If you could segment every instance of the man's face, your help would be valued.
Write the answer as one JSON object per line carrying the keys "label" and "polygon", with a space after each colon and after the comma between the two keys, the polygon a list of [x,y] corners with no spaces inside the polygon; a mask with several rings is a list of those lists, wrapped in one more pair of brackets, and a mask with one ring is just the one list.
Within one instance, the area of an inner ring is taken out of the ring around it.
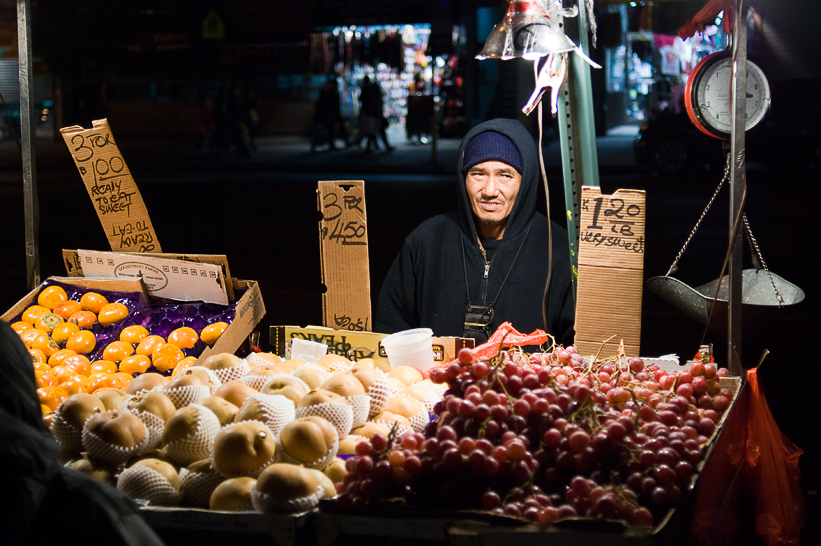
{"label": "man's face", "polygon": [[477,227],[479,234],[488,239],[501,239],[509,216],[513,208],[521,183],[522,178],[516,169],[505,163],[497,161],[488,161],[473,166],[466,174],[466,187],[473,212],[477,220]]}

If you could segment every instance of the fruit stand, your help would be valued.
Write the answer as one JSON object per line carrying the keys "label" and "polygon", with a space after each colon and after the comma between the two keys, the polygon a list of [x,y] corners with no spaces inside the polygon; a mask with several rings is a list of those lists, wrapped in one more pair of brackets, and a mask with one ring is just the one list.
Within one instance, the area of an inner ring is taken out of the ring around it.
{"label": "fruit stand", "polygon": [[[506,543],[673,545],[720,540],[722,522],[734,514],[744,459],[750,401],[749,385],[715,364],[706,350],[681,367],[667,368],[620,349],[613,354],[581,354],[575,346],[562,347],[543,331],[523,336],[504,323],[488,343],[475,348],[448,345],[436,366],[425,371],[375,358],[378,348],[362,359],[332,351],[310,361],[294,357],[293,335],[276,354],[245,342],[266,310],[255,282],[225,277],[227,305],[191,297],[190,301],[159,298],[141,270],[137,278],[52,277],[40,284],[1,317],[18,333],[32,357],[44,419],[60,447],[60,463],[112,486],[139,505],[142,516],[168,544],[236,540],[281,544],[416,543],[493,546]],[[201,268],[194,256],[167,267]]]}

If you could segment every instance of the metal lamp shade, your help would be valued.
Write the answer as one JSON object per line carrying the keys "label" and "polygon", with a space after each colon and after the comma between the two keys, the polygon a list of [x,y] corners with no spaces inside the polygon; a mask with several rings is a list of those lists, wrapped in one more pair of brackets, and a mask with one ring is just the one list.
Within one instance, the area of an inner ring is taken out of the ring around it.
{"label": "metal lamp shade", "polygon": [[483,49],[476,57],[479,60],[490,58],[508,59],[521,58],[532,60],[551,54],[567,52],[575,50],[575,45],[560,28],[558,20],[547,17],[535,2],[511,2],[509,10],[501,22],[496,25],[490,33]]}

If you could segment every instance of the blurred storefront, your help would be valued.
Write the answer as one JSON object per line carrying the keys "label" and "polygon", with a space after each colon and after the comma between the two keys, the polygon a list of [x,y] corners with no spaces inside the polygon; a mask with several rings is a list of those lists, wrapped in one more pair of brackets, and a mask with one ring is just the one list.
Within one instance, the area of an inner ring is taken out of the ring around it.
{"label": "blurred storefront", "polygon": [[602,42],[605,93],[602,106],[606,130],[625,125],[640,125],[661,111],[670,110],[677,112],[683,110],[683,93],[689,73],[703,57],[726,48],[728,37],[721,27],[722,12],[716,19],[715,24],[707,27],[704,32],[684,40],[676,35],[676,31],[700,6],[691,2],[678,0],[632,1],[611,0],[598,7]]}

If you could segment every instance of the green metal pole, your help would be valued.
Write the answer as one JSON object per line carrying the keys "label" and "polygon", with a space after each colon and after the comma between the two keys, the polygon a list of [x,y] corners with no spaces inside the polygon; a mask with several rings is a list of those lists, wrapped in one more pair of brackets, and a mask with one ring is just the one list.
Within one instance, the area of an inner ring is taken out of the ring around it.
{"label": "green metal pole", "polygon": [[[579,226],[581,185],[600,186],[598,164],[590,66],[576,54],[570,53],[567,81],[563,89],[562,98],[559,102],[559,127],[568,234],[573,272],[574,292],[577,287]],[[579,1],[577,45],[588,55],[589,49],[587,15],[584,2]]]}

